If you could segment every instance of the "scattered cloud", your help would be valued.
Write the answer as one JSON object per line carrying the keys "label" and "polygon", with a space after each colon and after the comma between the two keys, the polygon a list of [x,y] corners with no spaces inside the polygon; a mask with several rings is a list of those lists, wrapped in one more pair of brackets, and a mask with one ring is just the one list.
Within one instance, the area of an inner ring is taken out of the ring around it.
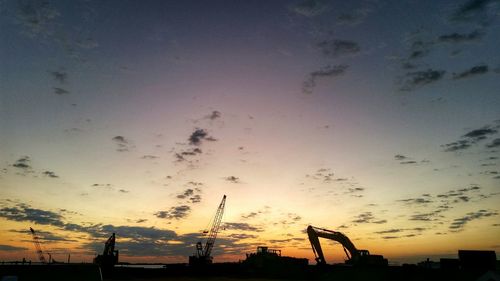
{"label": "scattered cloud", "polygon": [[51,7],[49,2],[43,1],[22,1],[20,4],[16,14],[17,23],[23,28],[23,33],[31,38],[40,37],[44,39],[51,36],[55,33],[55,19],[61,15],[54,7]]}
{"label": "scattered cloud", "polygon": [[446,149],[444,151],[448,152],[452,152],[457,151],[464,150],[470,147],[471,147],[471,143],[467,140],[460,140],[455,142],[454,142],[443,145],[441,146],[445,148]]}
{"label": "scattered cloud", "polygon": [[53,178],[58,178],[60,177],[56,175],[55,172],[49,171],[44,171],[42,174],[48,177]]}
{"label": "scattered cloud", "polygon": [[225,177],[224,179],[229,182],[234,183],[240,183],[240,181],[239,177],[233,176],[227,176],[229,177]]}
{"label": "scattered cloud", "polygon": [[208,119],[213,120],[217,119],[221,117],[221,113],[219,111],[214,110],[211,114],[207,116]]}
{"label": "scattered cloud", "polygon": [[182,205],[178,206],[172,207],[167,211],[159,211],[154,215],[159,218],[169,219],[175,219],[177,220],[185,218],[188,216],[191,210],[191,207],[187,205]]}
{"label": "scattered cloud", "polygon": [[363,23],[368,16],[375,11],[381,6],[381,2],[377,1],[362,1],[361,6],[351,11],[345,12],[340,13],[336,18],[336,23],[339,25],[349,25],[354,26]]}
{"label": "scattered cloud", "polygon": [[330,40],[325,40],[318,43],[317,46],[323,55],[330,57],[335,58],[342,56],[351,55],[358,53],[361,49],[357,42],[348,40],[343,40],[334,39]]}
{"label": "scattered cloud", "polygon": [[468,42],[477,41],[481,39],[483,36],[485,34],[477,30],[476,30],[470,33],[455,33],[445,34],[438,37],[438,42],[447,43],[452,43],[454,44]]}
{"label": "scattered cloud", "polygon": [[124,137],[124,136],[119,135],[112,138],[112,139],[115,143],[117,146],[117,147],[116,151],[120,152],[124,152],[131,151],[129,150],[133,147],[130,144],[129,140]]}
{"label": "scattered cloud", "polygon": [[194,190],[192,189],[186,189],[185,191],[180,194],[176,196],[179,199],[184,199],[188,197],[193,195],[194,194]]}
{"label": "scattered cloud", "polygon": [[247,223],[226,222],[225,222],[223,225],[223,229],[228,230],[248,231],[257,232],[262,232],[265,230],[261,228],[256,226],[253,226]]}
{"label": "scattered cloud", "polygon": [[239,234],[230,234],[226,236],[232,238],[239,240],[246,239],[254,239],[259,237],[257,235],[241,233],[237,233]]}
{"label": "scattered cloud", "polygon": [[486,17],[489,5],[496,2],[496,0],[468,0],[468,1],[456,9],[456,11],[452,14],[451,19],[453,21],[474,21],[478,20],[484,23],[487,17]]}
{"label": "scattered cloud", "polygon": [[208,132],[206,130],[197,128],[190,136],[188,140],[191,145],[200,145],[202,142],[202,140],[212,141],[216,141],[216,139],[212,137],[208,136]]}
{"label": "scattered cloud", "polygon": [[411,91],[423,86],[436,82],[440,80],[444,77],[445,71],[441,70],[428,69],[423,71],[408,72],[403,79],[402,85],[400,89],[402,91]]}
{"label": "scattered cloud", "polygon": [[[77,242],[77,240],[69,239],[67,237],[60,235],[54,233],[49,231],[36,230],[36,234],[39,238],[41,243],[65,242]],[[29,229],[25,229],[23,230],[9,230],[9,232],[13,232],[25,234],[25,235],[30,237],[31,233]],[[31,242],[31,238],[29,241]]]}
{"label": "scattered cloud", "polygon": [[387,220],[383,220],[377,219],[375,218],[372,212],[364,212],[355,217],[354,221],[353,219],[352,222],[353,223],[357,223],[359,224],[364,223],[383,224],[387,222]]}
{"label": "scattered cloud", "polygon": [[15,246],[7,245],[0,244],[0,251],[7,251],[5,252],[14,251],[21,251],[28,250],[28,248],[23,247],[19,247]]}
{"label": "scattered cloud", "polygon": [[92,184],[92,187],[98,188],[109,189],[113,189],[113,185],[108,183],[106,184],[101,184],[96,183]]}
{"label": "scattered cloud", "polygon": [[144,155],[140,158],[143,159],[149,159],[149,160],[153,159],[157,159],[160,157],[153,155]]}
{"label": "scattered cloud", "polygon": [[288,9],[293,12],[299,15],[306,17],[313,17],[318,16],[328,11],[329,7],[326,1],[320,0],[305,0],[298,3],[289,6]]}
{"label": "scattered cloud", "polygon": [[498,133],[499,125],[494,126],[486,125],[484,127],[470,131],[467,133],[461,136],[461,139],[457,141],[442,145],[445,152],[452,152],[464,150],[481,141],[486,139],[490,136]]}
{"label": "scattered cloud", "polygon": [[24,156],[15,161],[17,162],[11,165],[16,168],[21,169],[26,172],[30,171],[32,169],[31,164],[30,166],[31,161],[30,157],[26,156]]}
{"label": "scattered cloud", "polygon": [[438,219],[436,218],[441,216],[439,214],[443,211],[439,210],[435,210],[437,211],[434,211],[426,213],[420,213],[414,214],[410,216],[409,220],[414,221],[433,221]]}
{"label": "scattered cloud", "polygon": [[480,210],[476,212],[470,212],[468,213],[464,216],[460,218],[455,219],[451,224],[449,227],[450,229],[455,231],[459,231],[463,230],[463,229],[467,223],[471,221],[488,217],[497,216],[499,212],[495,211],[484,210]]}
{"label": "scattered cloud", "polygon": [[177,195],[176,196],[177,199],[187,199],[187,203],[192,203],[192,204],[201,202],[202,196],[198,193],[202,191],[201,190],[200,188],[191,189],[193,188],[187,188],[189,189],[185,189],[184,191]]}
{"label": "scattered cloud", "polygon": [[53,71],[49,72],[55,81],[61,83],[59,84],[64,84],[66,81],[68,76],[66,72],[61,70],[62,71]]}
{"label": "scattered cloud", "polygon": [[311,72],[308,77],[303,83],[303,87],[302,89],[303,93],[307,94],[311,94],[316,86],[316,82],[318,78],[321,78],[336,77],[344,74],[348,68],[348,65],[329,65],[319,70]]}
{"label": "scattered cloud", "polygon": [[491,143],[486,145],[487,148],[495,148],[500,146],[500,138],[495,138],[497,139],[494,139]]}
{"label": "scattered cloud", "polygon": [[453,79],[455,79],[455,80],[467,78],[484,74],[488,73],[489,69],[487,65],[476,65],[478,66],[471,67],[471,68],[460,73],[453,73]]}
{"label": "scattered cloud", "polygon": [[10,220],[15,221],[27,221],[43,225],[50,225],[62,227],[64,224],[62,220],[64,218],[59,214],[51,211],[47,211],[30,207],[29,205],[23,203],[19,203],[14,206],[10,207],[5,207],[0,209],[0,217]]}
{"label": "scattered cloud", "polygon": [[400,154],[398,154],[394,156],[394,159],[398,161],[406,160],[408,157]]}
{"label": "scattered cloud", "polygon": [[263,214],[269,214],[271,210],[272,209],[268,206],[264,206],[264,207],[256,211],[251,212],[244,214],[241,215],[241,218],[246,219],[253,219],[258,217]]}
{"label": "scattered cloud", "polygon": [[55,94],[60,95],[65,95],[70,93],[69,91],[63,88],[59,87],[53,87],[54,91]]}
{"label": "scattered cloud", "polygon": [[429,199],[429,196],[425,196],[418,198],[413,198],[397,200],[400,202],[403,202],[409,204],[426,204],[433,203],[433,200]]}

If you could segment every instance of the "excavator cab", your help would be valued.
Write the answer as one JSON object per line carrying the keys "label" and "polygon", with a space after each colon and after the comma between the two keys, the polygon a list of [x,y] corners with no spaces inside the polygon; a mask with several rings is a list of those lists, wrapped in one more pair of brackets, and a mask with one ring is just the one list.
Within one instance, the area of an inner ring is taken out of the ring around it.
{"label": "excavator cab", "polygon": [[359,255],[362,257],[365,256],[369,256],[370,254],[368,250],[357,250],[359,251]]}

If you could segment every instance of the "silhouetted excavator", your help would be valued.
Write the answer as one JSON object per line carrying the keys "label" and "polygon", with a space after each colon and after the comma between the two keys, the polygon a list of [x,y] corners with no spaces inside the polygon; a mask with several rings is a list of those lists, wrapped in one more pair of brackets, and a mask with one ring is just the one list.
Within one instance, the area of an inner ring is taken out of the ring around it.
{"label": "silhouetted excavator", "polygon": [[211,264],[213,257],[211,256],[211,252],[213,248],[220,226],[225,207],[226,195],[224,195],[215,215],[210,231],[204,231],[203,234],[208,234],[206,243],[203,245],[202,241],[197,242],[196,247],[196,254],[189,257],[189,265],[193,266],[197,266]]}
{"label": "silhouetted excavator", "polygon": [[371,255],[368,250],[361,250],[357,249],[347,236],[340,232],[330,230],[312,226],[308,226],[307,231],[308,236],[318,265],[326,265],[326,261],[323,253],[319,239],[320,237],[336,241],[341,244],[348,259],[345,263],[357,266],[388,266],[388,261],[381,255]]}
{"label": "silhouetted excavator", "polygon": [[94,258],[94,263],[99,265],[102,268],[111,268],[118,263],[119,251],[115,249],[115,233],[113,233],[108,239],[105,243],[103,254],[98,256]]}

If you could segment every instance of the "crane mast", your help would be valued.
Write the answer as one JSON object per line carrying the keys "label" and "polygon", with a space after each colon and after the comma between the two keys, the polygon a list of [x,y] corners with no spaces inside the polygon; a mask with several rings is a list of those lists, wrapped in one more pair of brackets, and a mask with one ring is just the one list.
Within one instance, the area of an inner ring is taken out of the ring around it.
{"label": "crane mast", "polygon": [[189,256],[189,265],[203,265],[212,263],[211,251],[212,251],[221,223],[224,211],[226,199],[226,195],[224,195],[220,204],[217,210],[211,227],[208,233],[207,239],[205,245],[203,245],[202,241],[197,242],[196,247],[197,252],[195,256]]}
{"label": "crane mast", "polygon": [[47,263],[40,245],[39,238],[36,234],[35,230],[34,229],[30,227],[30,231],[32,235],[33,242],[35,246],[35,249],[39,259],[42,264],[46,264]]}

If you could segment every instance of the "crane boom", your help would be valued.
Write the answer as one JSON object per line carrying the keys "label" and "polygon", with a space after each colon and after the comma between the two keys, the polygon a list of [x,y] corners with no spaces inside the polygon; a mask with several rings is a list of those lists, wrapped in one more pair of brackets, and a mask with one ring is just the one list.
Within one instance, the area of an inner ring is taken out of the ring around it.
{"label": "crane boom", "polygon": [[214,221],[209,233],[207,241],[204,248],[203,254],[206,256],[210,256],[212,250],[219,230],[222,219],[222,217],[224,212],[226,197],[226,195],[224,195],[222,200],[218,208],[215,216]]}
{"label": "crane boom", "polygon": [[39,238],[36,234],[35,230],[34,229],[30,227],[30,231],[32,235],[34,246],[35,244],[35,249],[39,259],[42,264],[46,264],[47,263],[40,245]]}
{"label": "crane boom", "polygon": [[[217,210],[211,227],[208,233],[207,240],[204,246],[201,241],[197,242],[196,247],[197,252],[195,256],[189,256],[189,263],[192,265],[197,265],[210,264],[212,261],[211,252],[215,243],[217,236],[221,223],[224,211],[226,199],[226,195],[224,195],[220,204]],[[205,230],[204,233],[207,233]]]}

